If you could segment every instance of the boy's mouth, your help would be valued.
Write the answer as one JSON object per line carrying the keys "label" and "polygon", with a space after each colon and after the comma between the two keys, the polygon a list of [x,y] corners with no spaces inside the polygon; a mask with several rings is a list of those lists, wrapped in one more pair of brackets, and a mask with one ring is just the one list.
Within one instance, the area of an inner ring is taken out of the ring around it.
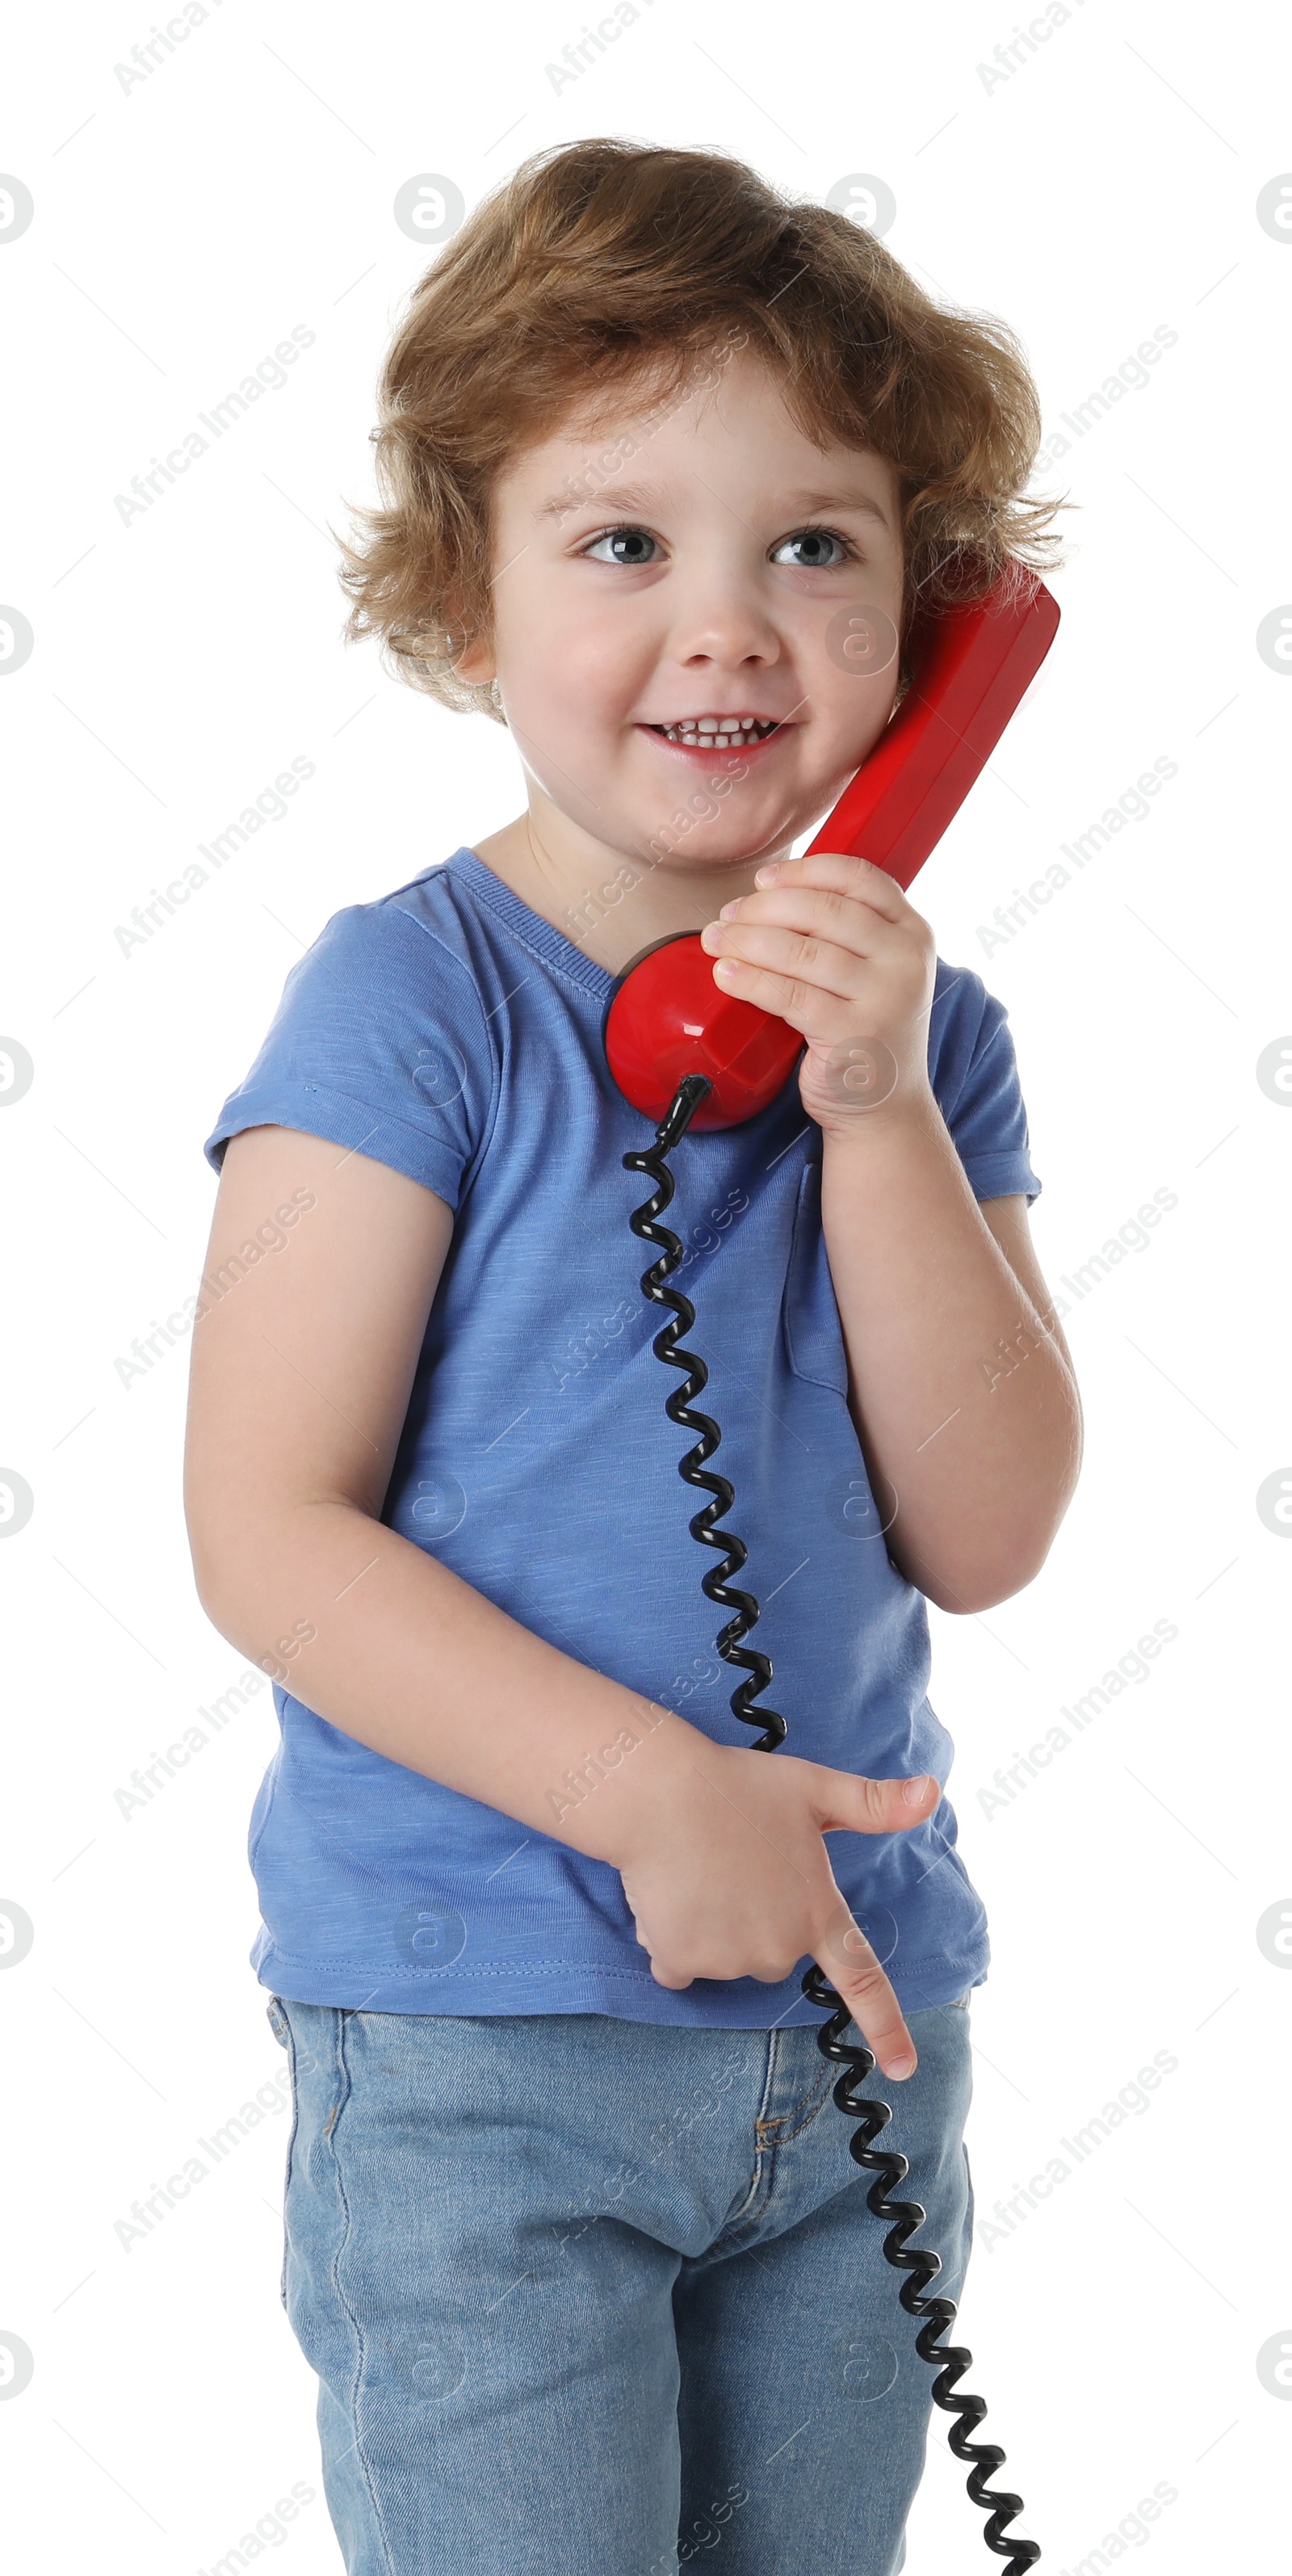
{"label": "boy's mouth", "polygon": [[705,716],[692,719],[680,719],[671,724],[655,724],[644,727],[673,745],[706,753],[717,751],[745,752],[764,742],[782,729],[781,720],[746,716]]}

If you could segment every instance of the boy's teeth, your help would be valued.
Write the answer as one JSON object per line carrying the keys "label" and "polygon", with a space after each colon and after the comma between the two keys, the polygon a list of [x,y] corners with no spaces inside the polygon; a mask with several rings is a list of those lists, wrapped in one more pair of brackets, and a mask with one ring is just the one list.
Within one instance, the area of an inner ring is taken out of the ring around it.
{"label": "boy's teeth", "polygon": [[751,720],[704,718],[658,727],[667,739],[694,746],[720,743],[738,745],[761,739],[776,728],[773,720]]}

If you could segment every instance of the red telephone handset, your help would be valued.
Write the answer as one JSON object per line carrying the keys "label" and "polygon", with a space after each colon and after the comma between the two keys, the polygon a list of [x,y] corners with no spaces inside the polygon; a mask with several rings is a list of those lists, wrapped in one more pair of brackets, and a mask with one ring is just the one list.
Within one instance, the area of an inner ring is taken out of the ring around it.
{"label": "red telephone handset", "polygon": [[[927,613],[913,634],[913,677],[907,695],[815,839],[809,852],[834,851],[870,859],[907,890],[972,786],[1049,649],[1059,622],[1058,606],[1038,576],[1013,563],[983,599]],[[741,1123],[771,1103],[788,1078],[803,1046],[800,1034],[776,1016],[718,990],[698,934],[673,934],[639,952],[615,981],[602,1031],[616,1085],[632,1105],[657,1122],[664,1117],[686,1072],[703,1072],[713,1086],[689,1123],[697,1131]]]}

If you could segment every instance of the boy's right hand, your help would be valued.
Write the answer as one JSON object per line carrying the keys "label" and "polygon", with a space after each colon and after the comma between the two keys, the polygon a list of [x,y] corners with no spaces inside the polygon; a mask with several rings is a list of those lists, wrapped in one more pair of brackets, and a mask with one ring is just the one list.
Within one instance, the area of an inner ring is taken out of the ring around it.
{"label": "boy's right hand", "polygon": [[687,1728],[693,1742],[671,1766],[668,1794],[634,1816],[627,1848],[615,1860],[655,1981],[678,1990],[700,1977],[782,1983],[805,1956],[813,1957],[842,1998],[885,2075],[902,2080],[915,2070],[916,2052],[891,1984],[837,1886],[822,1835],[831,1829],[890,1834],[926,1821],[942,1794],[935,1778],[874,1780],[793,1757],[722,1746]]}

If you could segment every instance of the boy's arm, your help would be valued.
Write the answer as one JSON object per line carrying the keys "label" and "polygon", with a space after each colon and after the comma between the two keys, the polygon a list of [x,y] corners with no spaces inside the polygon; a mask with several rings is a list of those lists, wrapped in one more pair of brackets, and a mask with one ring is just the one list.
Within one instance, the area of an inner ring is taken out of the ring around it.
{"label": "boy's arm", "polygon": [[[661,1769],[657,1740],[687,1726],[572,1659],[519,1625],[447,1567],[380,1522],[426,1325],[454,1228],[451,1209],[433,1193],[377,1161],[290,1129],[267,1127],[242,1132],[227,1145],[193,1345],[184,1496],[198,1595],[217,1628],[308,1707],[376,1751],[598,1855],[614,1831],[604,1811],[624,1802],[610,1780],[581,1832],[577,1789],[561,1795],[565,1774],[632,1725],[644,1741],[632,1776]],[[278,1235],[279,1245],[245,1268],[238,1250]],[[303,1211],[290,1235],[269,1219],[295,1202]]]}
{"label": "boy's arm", "polygon": [[928,1030],[938,962],[933,932],[886,871],[853,855],[813,851],[759,868],[754,894],[731,900],[701,935],[723,989],[783,1017],[808,1040],[798,1085],[805,1109],[822,1127],[821,1221],[848,1360],[850,1406],[894,1564],[941,1609],[964,1613],[991,1607],[1029,1582],[1042,1565],[1078,1480],[1082,1414],[1071,1363],[1031,1249],[1021,1196],[994,1201],[994,1220],[979,1208],[928,1076]]}
{"label": "boy's arm", "polygon": [[895,1564],[939,1607],[959,1614],[989,1608],[1031,1581],[1044,1561],[1075,1486],[1081,1459],[1081,1408],[1069,1354],[1031,1246],[1023,1195],[977,1203],[935,1099],[906,1108],[886,1101],[847,1131],[823,1138],[822,1224],[849,1361],[851,1407]]}
{"label": "boy's arm", "polygon": [[656,1982],[681,1989],[697,1977],[784,1979],[805,1955],[823,1965],[888,2074],[908,2074],[915,2054],[891,1985],[839,1893],[822,1836],[832,1830],[892,1833],[924,1822],[941,1796],[937,1782],[872,1781],[794,1758],[719,1745],[675,1715],[574,1659],[513,1619],[442,1563],[380,1522],[429,1314],[454,1224],[445,1202],[384,1164],[290,1129],[264,1126],[234,1136],[226,1151],[193,1349],[185,1498],[198,1593],[214,1625],[321,1717],[368,1748],[618,1869]]}

